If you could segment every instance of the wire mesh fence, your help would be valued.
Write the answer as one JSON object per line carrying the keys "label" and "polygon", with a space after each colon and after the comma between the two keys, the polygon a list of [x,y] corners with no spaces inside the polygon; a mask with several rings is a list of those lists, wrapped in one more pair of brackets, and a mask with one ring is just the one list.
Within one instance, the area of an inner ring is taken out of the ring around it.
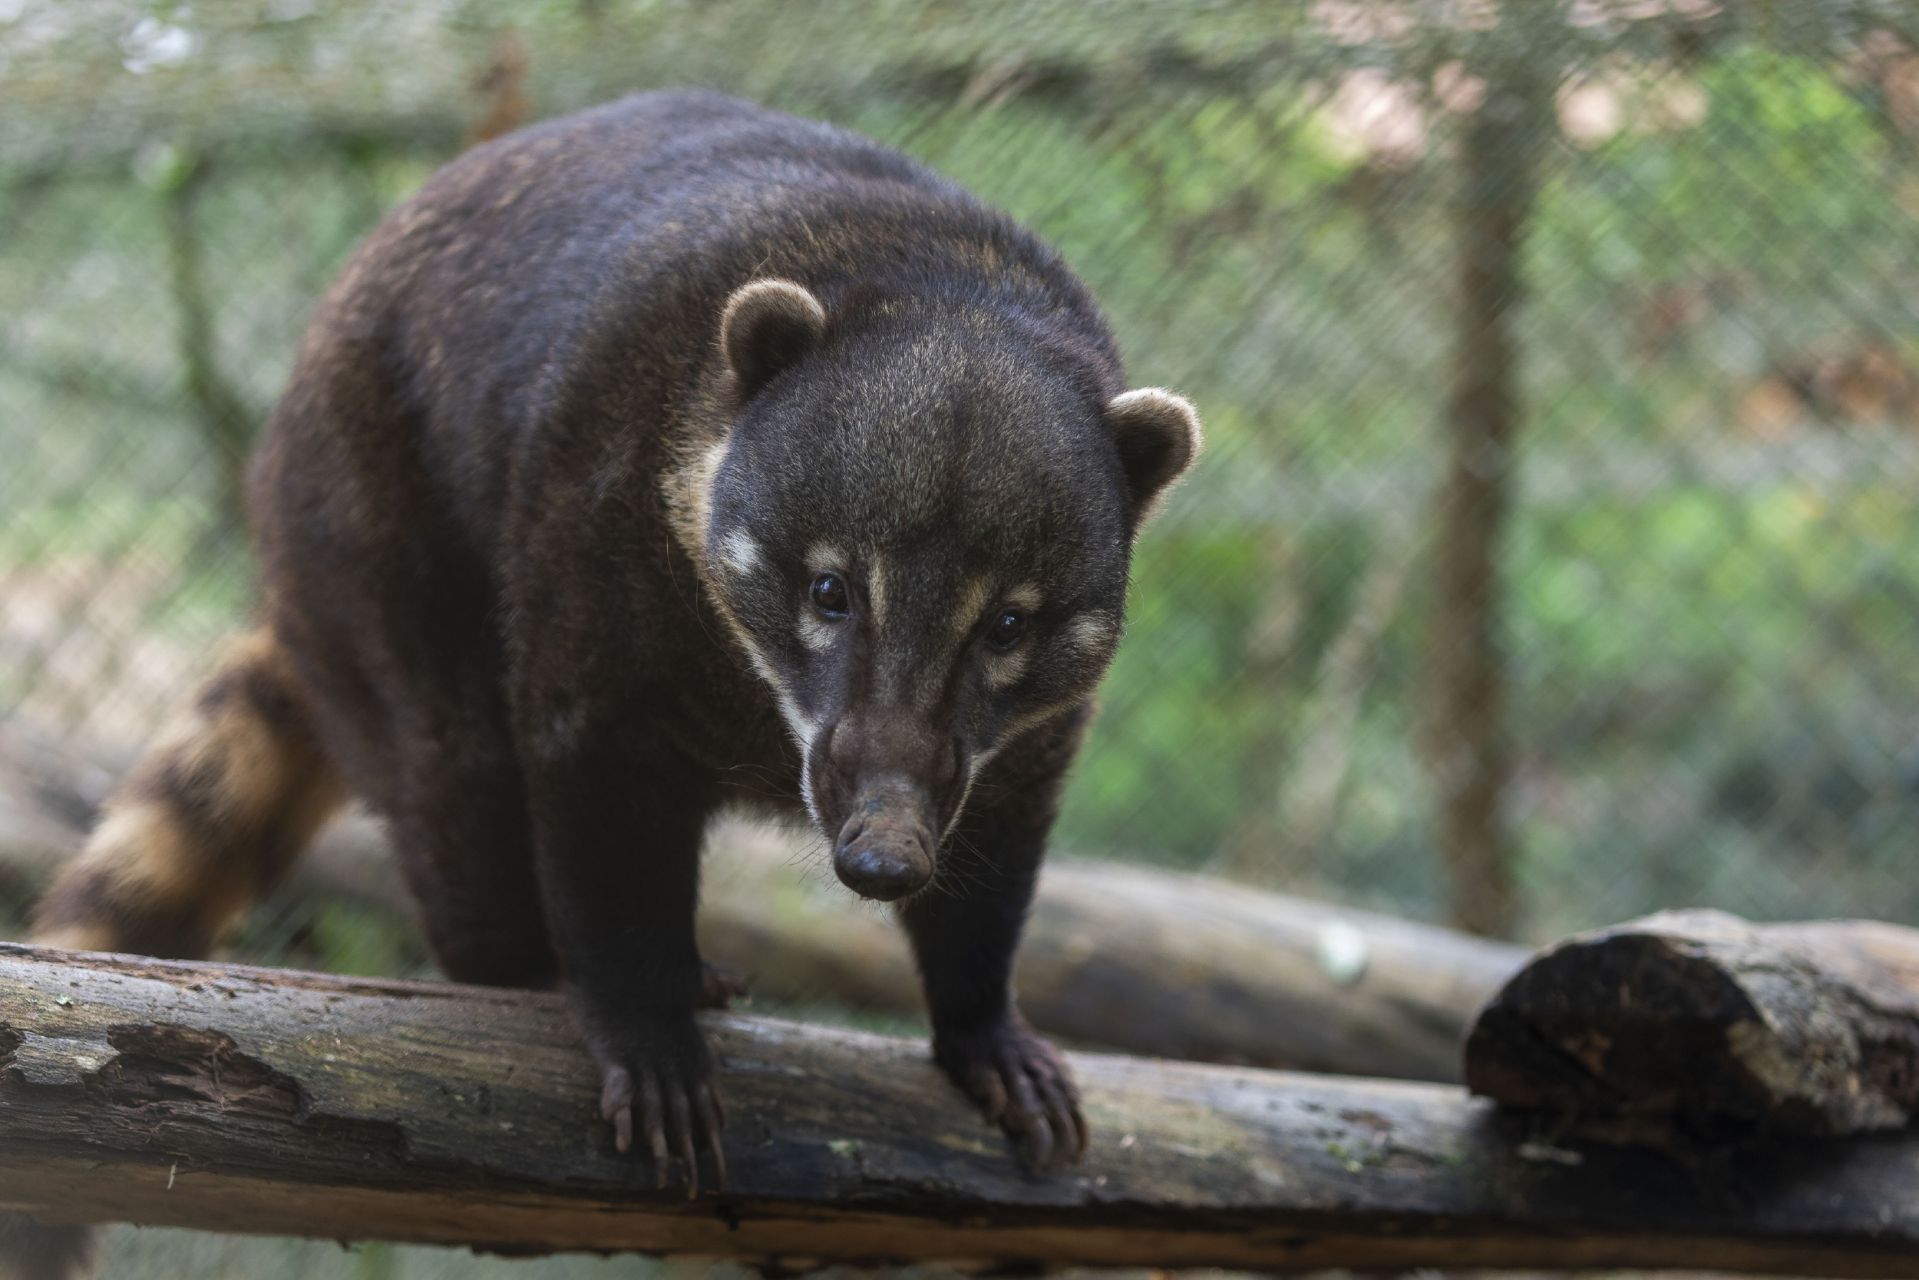
{"label": "wire mesh fence", "polygon": [[[436,165],[482,137],[636,88],[699,82],[863,129],[937,166],[1054,240],[1105,302],[1138,384],[1180,387],[1208,420],[1208,453],[1140,544],[1130,630],[1060,824],[1059,846],[1089,856],[1152,862],[1534,940],[1662,907],[1706,904],[1761,918],[1856,914],[1919,923],[1919,478],[1919,28],[1908,4],[1628,0],[1255,3],[676,3],[623,0],[136,4],[121,0],[0,0],[0,921],[18,921],[35,878],[10,867],[21,848],[60,843],[248,611],[252,580],[235,497],[246,446],[285,377],[305,315],[360,236]],[[426,957],[409,931],[349,906],[285,896],[247,926],[242,952],[349,969],[417,969]]]}
{"label": "wire mesh fence", "polygon": [[[1130,631],[1060,825],[1059,844],[1088,855],[1163,863],[1530,938],[1692,902],[1764,917],[1855,913],[1919,921],[1909,850],[1919,828],[1919,249],[1919,59],[1901,4],[1424,3],[778,6],[762,3],[127,4],[9,2],[0,6],[0,713],[15,771],[123,762],[246,612],[251,585],[234,496],[245,447],[285,376],[304,316],[360,235],[438,163],[480,137],[641,86],[701,82],[862,128],[934,164],[1052,238],[1106,303],[1138,383],[1179,386],[1202,405],[1210,449],[1140,546]],[[314,925],[288,906],[281,936]]]}

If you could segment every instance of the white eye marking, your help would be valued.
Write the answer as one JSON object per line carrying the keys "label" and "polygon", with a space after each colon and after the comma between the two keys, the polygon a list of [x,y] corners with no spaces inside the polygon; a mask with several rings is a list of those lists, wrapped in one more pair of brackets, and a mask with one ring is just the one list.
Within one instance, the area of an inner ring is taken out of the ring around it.
{"label": "white eye marking", "polygon": [[824,652],[833,642],[833,628],[818,616],[811,606],[801,608],[798,617],[798,633],[803,644],[808,648],[816,652]]}
{"label": "white eye marking", "polygon": [[758,544],[745,530],[736,528],[727,531],[719,540],[719,551],[722,562],[736,574],[745,575],[757,568],[761,562],[761,552]]}
{"label": "white eye marking", "polygon": [[1008,606],[1022,610],[1029,614],[1038,609],[1042,598],[1038,587],[1031,583],[1022,583],[1009,590],[1005,596],[1005,602]]}
{"label": "white eye marking", "polygon": [[805,562],[810,572],[816,574],[832,571],[838,573],[845,573],[847,558],[841,549],[832,544],[821,543],[813,546],[806,554]]}
{"label": "white eye marking", "polygon": [[968,578],[957,597],[953,612],[949,616],[949,627],[956,639],[962,640],[973,633],[979,623],[988,599],[988,585],[984,578]]}
{"label": "white eye marking", "polygon": [[1031,651],[1030,647],[1023,647],[1004,654],[988,653],[985,665],[985,682],[989,690],[998,692],[1012,685],[1024,676],[1029,664]]}
{"label": "white eye marking", "polygon": [[1117,639],[1117,627],[1109,615],[1099,612],[1087,612],[1076,616],[1063,627],[1061,633],[1063,642],[1083,654],[1094,655],[1113,649]]}

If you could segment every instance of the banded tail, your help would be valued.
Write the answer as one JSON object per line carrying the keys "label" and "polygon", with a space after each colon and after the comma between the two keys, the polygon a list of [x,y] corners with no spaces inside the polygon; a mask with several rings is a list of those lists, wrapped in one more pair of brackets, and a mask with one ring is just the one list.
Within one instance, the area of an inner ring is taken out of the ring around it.
{"label": "banded tail", "polygon": [[224,929],[277,883],[322,824],[339,809],[346,796],[338,774],[321,749],[288,657],[270,632],[262,628],[236,639],[187,709],[144,754],[110,798],[83,849],[60,873],[35,911],[30,936],[36,943],[73,949],[129,952],[171,958],[203,957]]}

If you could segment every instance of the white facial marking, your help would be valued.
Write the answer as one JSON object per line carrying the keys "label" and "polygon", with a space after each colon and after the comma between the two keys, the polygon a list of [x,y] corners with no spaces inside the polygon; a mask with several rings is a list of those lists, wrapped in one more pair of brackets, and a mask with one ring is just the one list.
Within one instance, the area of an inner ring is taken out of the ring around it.
{"label": "white facial marking", "polygon": [[1050,720],[1077,705],[1079,699],[1067,699],[1034,709],[1013,719],[1001,735],[1000,743],[1004,745],[1024,733]]}
{"label": "white facial marking", "polygon": [[820,815],[812,788],[809,761],[803,751],[802,756],[800,780],[800,791],[805,809],[817,825],[825,826],[824,822]]}
{"label": "white facial marking", "polygon": [[1030,613],[1038,609],[1042,598],[1038,587],[1031,583],[1023,583],[1012,588],[1006,593],[1005,600],[1007,605]]}
{"label": "white facial marking", "polygon": [[693,492],[692,513],[698,545],[703,545],[710,530],[712,507],[712,491],[727,452],[728,440],[724,438],[707,447],[701,454],[695,466],[691,486]]}
{"label": "white facial marking", "polygon": [[743,529],[736,528],[727,531],[719,540],[719,552],[722,563],[736,574],[743,575],[750,573],[761,564],[761,553],[758,543]]}
{"label": "white facial marking", "polygon": [[1062,629],[1061,636],[1064,643],[1084,655],[1096,655],[1112,649],[1117,637],[1117,628],[1111,616],[1100,612],[1087,612],[1075,616]]}
{"label": "white facial marking", "polygon": [[865,586],[868,609],[874,631],[884,629],[888,599],[886,584],[886,564],[881,554],[876,551],[869,557]]}
{"label": "white facial marking", "polygon": [[966,580],[956,599],[953,611],[949,616],[949,627],[956,639],[963,639],[971,634],[980,621],[988,599],[988,585],[985,579],[976,577]]}
{"label": "white facial marking", "polygon": [[842,550],[833,544],[820,543],[813,546],[807,553],[805,561],[810,571],[816,574],[829,571],[845,572],[846,557]]}
{"label": "white facial marking", "polygon": [[746,651],[751,664],[773,693],[782,718],[803,756],[820,727],[801,711],[791,692],[770,662],[744,629],[736,628],[736,634]]}
{"label": "white facial marking", "polygon": [[803,606],[798,616],[798,633],[803,644],[815,652],[823,652],[831,646],[834,636],[834,628],[818,616],[809,605]]}
{"label": "white facial marking", "polygon": [[1030,663],[1030,647],[1021,647],[1009,653],[988,653],[985,664],[985,683],[990,691],[999,692],[1011,686],[1023,677]]}

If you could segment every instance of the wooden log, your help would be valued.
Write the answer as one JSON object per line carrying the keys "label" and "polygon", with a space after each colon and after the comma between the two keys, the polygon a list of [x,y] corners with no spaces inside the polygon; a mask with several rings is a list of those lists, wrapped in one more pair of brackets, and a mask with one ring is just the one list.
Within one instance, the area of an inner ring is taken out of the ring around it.
{"label": "wooden log", "polygon": [[1569,939],[1537,955],[1498,993],[1475,1023],[1466,1051],[1466,1079],[1471,1090],[1516,1107],[1550,1110],[1623,1125],[1626,1132],[1844,1134],[1906,1126],[1919,1108],[1919,931],[1864,920],[1754,925],[1721,912],[1670,912]]}
{"label": "wooden log", "polygon": [[[1067,1040],[1147,1055],[1457,1083],[1461,1046],[1474,1014],[1525,959],[1525,949],[1388,916],[1297,899],[1197,876],[1055,857],[1045,870],[1019,967],[1022,1006],[1034,1024]],[[862,906],[835,880],[814,838],[789,836],[739,822],[717,827],[708,859],[701,923],[702,945],[717,962],[746,977],[756,995],[794,1007],[829,1001],[865,1012],[918,1020],[923,1007],[917,977],[903,937],[884,911]],[[0,731],[0,869],[15,868],[15,881],[45,877],[82,836],[87,813],[108,790],[115,770],[67,763],[53,750],[37,749],[18,731]],[[298,867],[295,892],[347,898],[410,915],[406,892],[377,823],[357,816],[334,825]]]}
{"label": "wooden log", "polygon": [[[1153,1056],[1448,1082],[1460,1080],[1460,1048],[1474,1014],[1525,958],[1519,947],[1378,914],[1291,898],[1221,881],[1137,867],[1054,857],[1044,871],[1018,967],[1021,1005],[1035,1025],[1071,1041]],[[881,911],[861,908],[837,882],[822,858],[796,854],[794,842],[764,830],[728,825],[715,836],[701,923],[703,945],[719,962],[744,974],[755,994],[801,1003],[828,995],[859,1009],[916,1017],[922,1007],[917,978],[901,933]]]}
{"label": "wooden log", "polygon": [[1454,1088],[1075,1055],[1095,1140],[1084,1166],[1042,1178],[1018,1171],[995,1131],[934,1072],[922,1043],[736,1016],[708,1019],[729,1106],[729,1190],[696,1198],[654,1190],[646,1162],[616,1156],[596,1112],[596,1078],[555,996],[0,947],[0,966],[0,1207],[51,1222],[135,1222],[228,1231],[463,1244],[513,1251],[626,1250],[723,1256],[792,1267],[822,1260],[1231,1267],[1258,1271],[1338,1267],[1695,1267],[1838,1276],[1910,1276],[1919,1262],[1919,1136],[1761,1147],[1709,1169],[1629,1148],[1554,1145]]}

